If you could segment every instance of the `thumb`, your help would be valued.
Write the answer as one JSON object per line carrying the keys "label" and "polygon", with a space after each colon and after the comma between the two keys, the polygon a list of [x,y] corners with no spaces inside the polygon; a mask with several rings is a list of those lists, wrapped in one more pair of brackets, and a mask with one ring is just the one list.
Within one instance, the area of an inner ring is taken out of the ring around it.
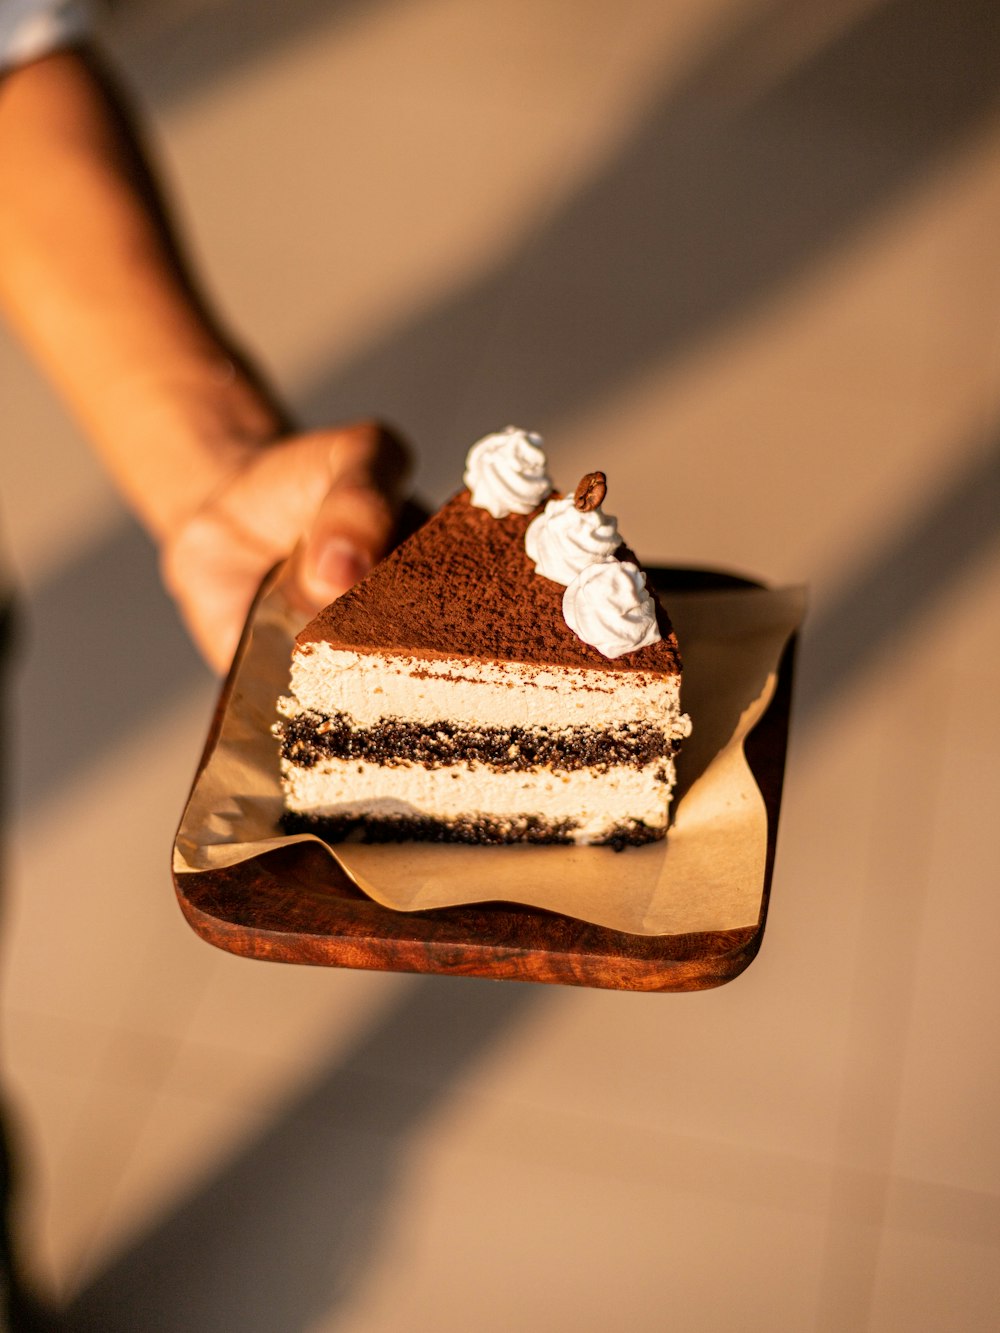
{"label": "thumb", "polygon": [[302,597],[318,609],[351,588],[384,555],[392,539],[403,484],[409,470],[408,452],[398,438],[385,426],[369,424],[330,432],[328,460],[328,489],[302,541],[296,565],[296,577]]}

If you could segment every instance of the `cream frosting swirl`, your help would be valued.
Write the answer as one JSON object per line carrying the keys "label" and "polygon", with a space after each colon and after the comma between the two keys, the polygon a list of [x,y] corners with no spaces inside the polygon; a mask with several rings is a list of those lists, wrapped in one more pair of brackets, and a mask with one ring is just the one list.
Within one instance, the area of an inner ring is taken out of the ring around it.
{"label": "cream frosting swirl", "polygon": [[652,644],[661,638],[656,618],[655,605],[645,585],[645,575],[635,564],[609,557],[585,567],[567,587],[563,597],[563,614],[569,628],[584,642],[594,647],[604,656],[612,659]]}
{"label": "cream frosting swirl", "polygon": [[509,426],[502,431],[488,435],[472,446],[467,456],[463,480],[470,492],[471,504],[486,509],[494,518],[501,518],[512,513],[527,514],[537,507],[553,489],[546,470],[547,462],[539,435]]}
{"label": "cream frosting swirl", "polygon": [[577,508],[573,495],[560,499],[550,500],[543,511],[529,524],[525,534],[525,547],[528,557],[534,562],[536,573],[566,586],[587,566],[611,556],[621,543],[616,517],[607,515],[599,508],[583,511]]}

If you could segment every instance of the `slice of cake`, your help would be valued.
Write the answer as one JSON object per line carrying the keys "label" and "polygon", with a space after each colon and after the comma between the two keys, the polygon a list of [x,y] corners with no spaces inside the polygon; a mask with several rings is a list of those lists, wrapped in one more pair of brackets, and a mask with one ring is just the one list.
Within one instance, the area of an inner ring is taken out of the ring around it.
{"label": "slice of cake", "polygon": [[586,476],[574,496],[547,498],[550,488],[538,438],[510,428],[473,446],[462,491],[350,591],[320,613],[295,640],[289,696],[279,701],[281,762],[288,826],[338,841],[358,830],[365,840],[637,844],[666,834],[676,751],[690,724],[680,711],[681,663],[667,615],[644,588],[644,576],[602,509],[604,474]]}

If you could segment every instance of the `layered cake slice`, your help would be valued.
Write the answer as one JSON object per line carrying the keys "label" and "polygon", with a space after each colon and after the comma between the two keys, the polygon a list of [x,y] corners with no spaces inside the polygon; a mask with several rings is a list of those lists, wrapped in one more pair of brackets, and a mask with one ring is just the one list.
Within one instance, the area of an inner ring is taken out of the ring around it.
{"label": "layered cake slice", "polygon": [[603,843],[618,847],[662,838],[666,833],[676,750],[690,726],[680,709],[681,663],[668,617],[644,587],[644,576],[601,508],[605,478],[591,473],[572,496],[552,498],[538,438],[510,428],[473,446],[462,491],[355,587],[319,614],[298,636],[293,652],[290,695],[279,701],[281,761],[288,827],[314,831],[335,842],[357,831],[366,841],[424,840],[478,843]]}

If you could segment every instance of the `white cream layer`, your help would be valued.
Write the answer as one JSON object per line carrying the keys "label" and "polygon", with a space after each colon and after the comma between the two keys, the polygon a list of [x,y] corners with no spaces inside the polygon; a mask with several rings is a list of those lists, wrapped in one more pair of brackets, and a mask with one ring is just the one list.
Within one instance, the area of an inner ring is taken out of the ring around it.
{"label": "white cream layer", "polygon": [[552,730],[577,726],[597,730],[633,723],[654,724],[673,739],[688,736],[691,724],[680,712],[680,677],[652,673],[538,668],[515,663],[444,660],[425,661],[409,657],[358,654],[316,642],[293,654],[290,689],[303,708],[325,715],[344,712],[359,727],[371,727],[386,715],[428,725],[443,719],[457,726],[481,727],[540,726]]}
{"label": "white cream layer", "polygon": [[[617,827],[637,818],[655,830],[666,828],[670,792],[674,779],[673,762],[664,759],[640,769],[622,765],[602,773],[588,768],[560,775],[543,770],[498,773],[485,764],[459,765],[429,769],[417,764],[384,765],[336,759],[305,769],[284,762],[282,767],[287,786],[286,804],[293,811],[327,817],[426,817],[443,820],[474,819],[479,816],[500,819],[536,814],[548,821],[577,820],[573,836],[576,842],[591,842],[607,836]],[[667,783],[656,779],[666,771]]]}

